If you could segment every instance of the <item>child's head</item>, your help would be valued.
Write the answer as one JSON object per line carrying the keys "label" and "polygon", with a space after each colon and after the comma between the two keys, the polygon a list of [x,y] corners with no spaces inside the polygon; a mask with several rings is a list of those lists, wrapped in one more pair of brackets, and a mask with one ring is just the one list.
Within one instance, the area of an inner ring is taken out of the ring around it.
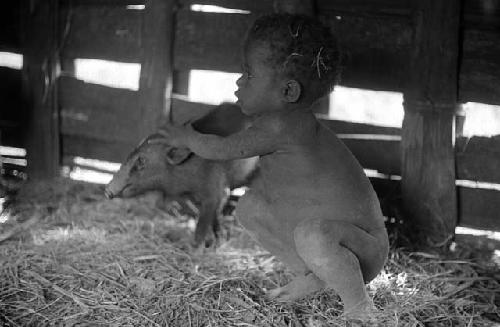
{"label": "child's head", "polygon": [[313,18],[301,15],[279,14],[270,14],[257,19],[248,33],[244,49],[247,54],[250,49],[257,47],[267,48],[268,55],[265,63],[277,74],[283,78],[295,80],[300,84],[301,90],[299,101],[312,102],[332,91],[334,86],[338,79],[340,68],[340,55],[336,39],[331,33],[329,29]]}

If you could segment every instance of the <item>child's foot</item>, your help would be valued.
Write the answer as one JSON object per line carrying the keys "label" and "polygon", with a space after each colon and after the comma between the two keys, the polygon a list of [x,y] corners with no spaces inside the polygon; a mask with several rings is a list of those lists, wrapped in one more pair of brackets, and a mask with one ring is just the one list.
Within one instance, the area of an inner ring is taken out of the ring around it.
{"label": "child's foot", "polygon": [[267,292],[267,297],[270,299],[282,302],[290,302],[295,301],[304,297],[312,293],[320,290],[324,288],[325,286],[324,282],[317,278],[313,273],[309,273],[308,275],[302,276],[297,277],[285,286],[277,288]]}
{"label": "child's foot", "polygon": [[360,326],[377,326],[376,321],[377,323],[377,316],[379,313],[378,309],[376,308],[371,300],[367,300],[360,303],[353,307],[345,309],[344,316],[350,322],[351,326],[355,327]]}

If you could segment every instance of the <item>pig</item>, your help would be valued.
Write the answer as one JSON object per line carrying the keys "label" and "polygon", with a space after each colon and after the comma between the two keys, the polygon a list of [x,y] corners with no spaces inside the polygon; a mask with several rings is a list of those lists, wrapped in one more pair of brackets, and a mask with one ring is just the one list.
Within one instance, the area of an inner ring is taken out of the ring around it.
{"label": "pig", "polygon": [[[195,231],[193,247],[199,248],[203,244],[207,247],[216,243],[219,237],[219,225],[218,218],[228,197],[228,190],[247,185],[257,169],[258,157],[226,161],[216,161],[204,159],[196,155],[187,149],[173,147],[163,143],[150,142],[158,138],[164,138],[158,134],[152,134],[140,143],[129,155],[111,181],[105,188],[105,194],[108,198],[119,197],[133,197],[149,191],[160,191],[164,196],[175,197],[188,197],[199,206],[199,216]],[[226,136],[234,133],[248,126],[247,116],[242,113],[237,105],[225,103],[217,107],[206,115],[192,123],[193,128],[199,132]]]}

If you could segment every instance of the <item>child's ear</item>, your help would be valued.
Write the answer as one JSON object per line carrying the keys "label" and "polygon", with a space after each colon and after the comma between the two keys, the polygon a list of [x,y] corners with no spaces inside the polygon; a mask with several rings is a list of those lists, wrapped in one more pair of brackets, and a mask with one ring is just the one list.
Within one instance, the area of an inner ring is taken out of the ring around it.
{"label": "child's ear", "polygon": [[300,83],[296,80],[293,79],[286,81],[283,86],[282,93],[284,98],[286,102],[291,103],[295,103],[296,101],[297,103],[300,98],[302,91],[302,87]]}

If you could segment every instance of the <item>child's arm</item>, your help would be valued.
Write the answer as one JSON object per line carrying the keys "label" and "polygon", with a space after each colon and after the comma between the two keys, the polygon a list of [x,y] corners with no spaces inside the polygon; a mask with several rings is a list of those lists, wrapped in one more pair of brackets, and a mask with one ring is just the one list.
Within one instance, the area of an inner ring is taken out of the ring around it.
{"label": "child's arm", "polygon": [[257,123],[244,130],[226,137],[221,137],[216,135],[197,133],[193,128],[170,125],[165,125],[160,133],[166,137],[166,143],[174,146],[183,147],[187,147],[196,154],[204,158],[214,160],[229,160],[241,158],[245,158],[262,155],[276,151],[281,139],[281,123],[274,121],[265,121],[261,118]]}

